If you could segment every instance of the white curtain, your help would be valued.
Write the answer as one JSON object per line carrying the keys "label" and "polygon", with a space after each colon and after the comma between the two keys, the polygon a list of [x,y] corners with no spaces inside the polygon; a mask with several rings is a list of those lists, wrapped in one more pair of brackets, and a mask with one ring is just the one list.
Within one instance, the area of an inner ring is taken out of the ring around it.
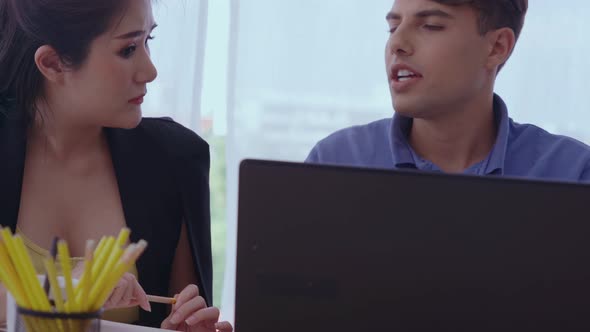
{"label": "white curtain", "polygon": [[158,26],[154,32],[155,39],[150,42],[152,59],[158,70],[158,78],[149,85],[144,107],[144,116],[151,117],[168,116],[196,132],[209,142],[211,150],[211,179],[212,233],[214,268],[214,305],[220,305],[222,288],[224,280],[226,231],[225,176],[225,143],[227,104],[227,83],[230,6],[229,0],[215,0],[210,2],[205,0],[154,0],[154,16]]}
{"label": "white curtain", "polygon": [[[216,275],[216,279],[223,282],[221,305],[225,319],[233,317],[233,298],[235,282],[236,208],[239,162],[244,158],[260,158],[302,161],[315,142],[337,129],[390,116],[392,111],[384,67],[384,51],[388,28],[384,18],[392,5],[393,0],[304,0],[292,1],[270,0],[216,0],[209,2],[208,12],[203,15],[203,1],[168,0],[163,6],[172,18],[166,21],[159,18],[158,39],[153,42],[154,57],[160,68],[160,82],[151,87],[148,108],[154,114],[170,115],[198,131],[204,115],[213,122],[213,136],[220,138],[226,147],[226,159],[213,161],[226,164],[225,192],[211,194],[227,195],[226,214],[227,237],[224,275]],[[562,2],[546,0],[532,0],[522,37],[513,56],[498,78],[496,90],[507,102],[511,115],[516,121],[533,123],[553,132],[572,136],[590,143],[590,104],[585,91],[590,85],[590,67],[588,37],[590,21],[585,18],[586,11],[590,10],[590,3],[583,0],[569,0],[566,7]],[[199,26],[209,27],[206,32],[207,42],[199,44]],[[169,31],[174,38],[164,36],[164,30]],[[197,18],[209,21],[200,25]],[[199,69],[199,60],[205,65]]]}
{"label": "white curtain", "polygon": [[168,116],[188,127],[197,131],[201,129],[201,114],[200,110],[203,75],[203,60],[205,55],[203,51],[206,42],[207,6],[207,1],[167,0],[163,1],[156,1],[154,7],[154,17],[158,26],[153,32],[154,40],[149,41],[152,59],[158,70],[158,77],[154,82],[148,85],[148,92],[143,109],[145,116],[152,117]]}

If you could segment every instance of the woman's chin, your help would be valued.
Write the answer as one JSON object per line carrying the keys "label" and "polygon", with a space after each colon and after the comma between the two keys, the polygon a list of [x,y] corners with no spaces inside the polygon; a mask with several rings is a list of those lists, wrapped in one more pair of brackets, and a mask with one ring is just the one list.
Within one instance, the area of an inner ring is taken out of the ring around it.
{"label": "woman's chin", "polygon": [[108,127],[114,128],[125,129],[133,129],[137,127],[141,122],[142,121],[142,117],[141,112],[136,113],[138,114],[133,114],[133,116],[128,116],[131,114],[127,114],[127,116],[121,117],[115,121],[112,122]]}

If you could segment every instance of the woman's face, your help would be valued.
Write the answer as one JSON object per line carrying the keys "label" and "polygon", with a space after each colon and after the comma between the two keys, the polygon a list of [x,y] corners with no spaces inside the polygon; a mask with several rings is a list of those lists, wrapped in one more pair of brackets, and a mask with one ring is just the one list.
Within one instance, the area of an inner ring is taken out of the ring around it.
{"label": "woman's face", "polygon": [[68,118],[82,124],[116,128],[135,128],[141,120],[141,105],[143,101],[143,97],[147,92],[147,84],[155,79],[157,75],[157,71],[150,58],[150,53],[148,43],[152,38],[150,34],[155,27],[150,0],[130,0],[122,16],[117,16],[109,30],[95,39],[90,46],[89,53],[82,66],[64,74],[64,90],[60,95],[65,96],[67,105],[66,110]]}

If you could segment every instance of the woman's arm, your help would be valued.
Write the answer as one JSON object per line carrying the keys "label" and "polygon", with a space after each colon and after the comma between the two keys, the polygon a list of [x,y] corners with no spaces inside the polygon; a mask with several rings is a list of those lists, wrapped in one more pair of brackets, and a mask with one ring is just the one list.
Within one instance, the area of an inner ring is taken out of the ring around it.
{"label": "woman's arm", "polygon": [[172,265],[171,275],[170,279],[169,290],[172,296],[179,294],[188,284],[197,284],[197,278],[191,252],[187,232],[186,225],[183,221],[178,243]]}
{"label": "woman's arm", "polygon": [[218,322],[219,316],[219,309],[212,307],[207,307],[205,300],[199,293],[199,289],[197,285],[197,277],[195,273],[195,268],[191,254],[190,246],[185,223],[183,221],[179,240],[172,266],[169,290],[177,300],[177,303],[173,306],[170,314],[162,324],[162,328],[191,332],[213,332],[217,331],[226,332],[231,332],[234,328],[227,322]]}

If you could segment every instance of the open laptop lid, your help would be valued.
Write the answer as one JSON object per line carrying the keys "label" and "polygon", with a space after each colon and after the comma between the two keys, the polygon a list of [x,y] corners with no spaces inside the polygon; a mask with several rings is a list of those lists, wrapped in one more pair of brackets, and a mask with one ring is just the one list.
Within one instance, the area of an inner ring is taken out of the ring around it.
{"label": "open laptop lid", "polygon": [[577,331],[590,329],[590,187],[585,185],[497,178],[361,169],[251,160],[245,160],[240,167],[236,304],[236,328],[237,332],[397,331]]}

